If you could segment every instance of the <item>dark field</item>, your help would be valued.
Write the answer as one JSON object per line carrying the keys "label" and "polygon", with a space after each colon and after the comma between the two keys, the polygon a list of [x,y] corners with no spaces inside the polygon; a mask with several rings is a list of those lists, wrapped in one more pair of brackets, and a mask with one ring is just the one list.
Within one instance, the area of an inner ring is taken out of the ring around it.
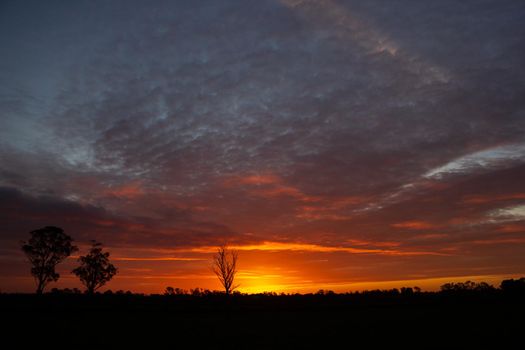
{"label": "dark field", "polygon": [[116,295],[68,295],[60,294],[30,295],[0,294],[3,342],[15,341],[13,349],[31,347],[45,347],[78,349],[138,346],[146,348],[274,349],[335,348],[365,348],[379,345],[427,348],[448,348],[460,345],[468,349],[490,345],[499,348],[513,348],[522,349],[525,332],[525,297],[518,295],[509,295],[498,291],[490,294],[467,293],[454,294],[434,293],[416,293],[409,295],[383,293],[316,295],[235,295],[228,298],[217,294],[201,296],[182,295],[166,296]]}

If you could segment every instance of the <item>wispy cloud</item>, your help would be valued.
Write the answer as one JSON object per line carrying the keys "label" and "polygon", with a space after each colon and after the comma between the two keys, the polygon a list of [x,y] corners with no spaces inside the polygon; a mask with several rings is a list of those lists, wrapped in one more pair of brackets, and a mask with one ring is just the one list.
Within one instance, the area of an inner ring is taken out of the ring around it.
{"label": "wispy cloud", "polygon": [[428,179],[435,179],[440,180],[450,175],[466,174],[478,171],[489,171],[514,165],[518,162],[520,163],[525,162],[525,143],[504,145],[475,152],[462,156],[451,161],[446,164],[433,169],[422,175]]}
{"label": "wispy cloud", "polygon": [[[265,242],[259,244],[249,245],[231,245],[229,248],[241,251],[267,251],[271,252],[288,251],[297,251],[329,253],[341,252],[355,254],[374,254],[400,256],[439,255],[449,255],[440,252],[424,251],[415,251],[395,249],[378,249],[358,247],[330,246],[326,246],[314,244],[302,243]],[[214,253],[217,251],[217,247],[201,247],[195,248],[181,250],[181,252],[188,251],[188,252],[209,253]]]}
{"label": "wispy cloud", "polygon": [[514,221],[518,221],[525,220],[525,205],[518,205],[504,208],[496,209],[489,213],[489,217],[491,221],[499,222]]}

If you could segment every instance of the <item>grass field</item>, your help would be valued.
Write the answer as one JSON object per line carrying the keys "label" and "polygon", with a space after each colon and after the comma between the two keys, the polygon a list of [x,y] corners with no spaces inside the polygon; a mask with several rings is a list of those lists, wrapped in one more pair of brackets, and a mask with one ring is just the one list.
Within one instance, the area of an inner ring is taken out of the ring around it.
{"label": "grass field", "polygon": [[81,295],[46,294],[41,296],[14,294],[0,294],[3,337],[4,342],[12,340],[21,346],[52,346],[56,348],[116,348],[136,346],[148,349],[164,348],[251,349],[357,348],[380,346],[397,346],[427,348],[465,346],[469,349],[489,345],[501,348],[522,343],[525,323],[525,298],[501,293],[446,295],[442,293],[419,293],[411,295],[394,295],[379,292],[374,294],[297,295],[280,296],[273,295],[235,295],[228,298],[217,294],[203,296]]}

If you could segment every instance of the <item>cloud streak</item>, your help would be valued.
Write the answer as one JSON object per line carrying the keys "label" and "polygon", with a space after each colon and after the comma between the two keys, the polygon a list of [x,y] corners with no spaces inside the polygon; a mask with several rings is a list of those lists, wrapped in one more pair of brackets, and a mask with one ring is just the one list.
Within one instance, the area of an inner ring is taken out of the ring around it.
{"label": "cloud streak", "polygon": [[[272,252],[287,251],[301,251],[325,253],[341,252],[355,254],[375,254],[399,256],[439,255],[450,255],[445,253],[433,252],[407,251],[403,251],[392,249],[377,249],[335,246],[325,246],[313,244],[294,243],[272,242],[261,242],[263,243],[252,245],[233,245],[229,248],[241,251],[247,250],[250,251],[268,251]],[[202,247],[198,248],[189,249],[190,252],[207,253],[213,253],[217,251],[217,247]]]}
{"label": "cloud streak", "polygon": [[449,175],[459,175],[479,171],[488,171],[504,167],[511,167],[517,163],[521,163],[525,162],[525,143],[520,143],[495,147],[466,155],[453,160],[444,165],[431,170],[423,175],[426,179],[435,179],[439,180]]}

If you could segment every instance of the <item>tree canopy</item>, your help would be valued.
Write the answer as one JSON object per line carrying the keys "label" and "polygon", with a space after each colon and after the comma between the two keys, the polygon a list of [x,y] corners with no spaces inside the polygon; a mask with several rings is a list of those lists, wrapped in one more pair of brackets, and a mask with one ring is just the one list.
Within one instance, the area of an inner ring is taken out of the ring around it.
{"label": "tree canopy", "polygon": [[64,233],[63,229],[55,226],[47,226],[30,232],[31,238],[27,241],[22,241],[22,250],[25,254],[32,265],[31,269],[31,273],[35,279],[37,286],[36,294],[41,294],[44,290],[48,283],[57,281],[61,275],[56,271],[56,266],[74,252],[78,250],[72,243],[72,238]]}
{"label": "tree canopy", "polygon": [[102,244],[92,240],[92,246],[88,254],[79,258],[80,266],[76,268],[72,271],[86,287],[87,292],[91,294],[111,280],[118,271],[117,269],[109,260],[110,252],[102,252]]}

